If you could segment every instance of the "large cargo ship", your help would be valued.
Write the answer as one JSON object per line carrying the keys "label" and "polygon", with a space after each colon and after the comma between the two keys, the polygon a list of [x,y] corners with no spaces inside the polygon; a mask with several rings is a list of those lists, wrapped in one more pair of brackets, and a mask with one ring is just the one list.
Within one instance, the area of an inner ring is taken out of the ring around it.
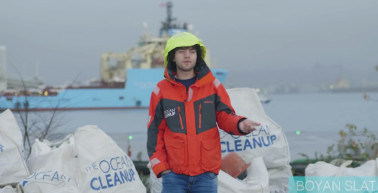
{"label": "large cargo ship", "polygon": [[[124,53],[104,53],[101,57],[101,80],[93,82],[87,85],[59,87],[47,87],[37,90],[31,90],[23,89],[19,90],[7,91],[0,93],[0,110],[9,109],[19,111],[65,110],[109,109],[145,108],[149,106],[150,95],[158,81],[163,79],[164,65],[163,55],[166,42],[170,36],[176,33],[184,31],[188,31],[188,23],[178,24],[172,16],[172,3],[168,2],[166,5],[167,9],[167,19],[163,22],[158,36],[154,36],[144,31],[138,46],[131,49]],[[212,68],[213,74],[223,83],[227,75],[227,70]],[[210,63],[207,57],[207,63]]]}

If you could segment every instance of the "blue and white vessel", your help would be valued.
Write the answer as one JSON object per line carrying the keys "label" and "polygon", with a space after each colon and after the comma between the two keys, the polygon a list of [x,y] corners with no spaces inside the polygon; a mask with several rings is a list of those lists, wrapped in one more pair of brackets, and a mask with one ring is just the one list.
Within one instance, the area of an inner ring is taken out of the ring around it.
{"label": "blue and white vessel", "polygon": [[[150,94],[158,82],[163,79],[164,65],[163,55],[166,42],[170,36],[175,33],[188,30],[188,24],[177,24],[171,16],[171,11],[172,5],[169,1],[166,5],[167,9],[167,17],[166,21],[162,22],[162,27],[160,31],[160,35],[157,37],[144,33],[138,46],[131,49],[125,53],[104,53],[101,57],[101,80],[92,83],[88,85],[60,87],[48,87],[38,90],[31,90],[7,91],[0,93],[0,110],[9,109],[19,111],[65,110],[113,109],[142,108],[146,108],[149,106]],[[213,74],[223,83],[227,75],[227,71],[223,69],[218,69],[212,68]],[[210,64],[208,59],[206,63]]]}

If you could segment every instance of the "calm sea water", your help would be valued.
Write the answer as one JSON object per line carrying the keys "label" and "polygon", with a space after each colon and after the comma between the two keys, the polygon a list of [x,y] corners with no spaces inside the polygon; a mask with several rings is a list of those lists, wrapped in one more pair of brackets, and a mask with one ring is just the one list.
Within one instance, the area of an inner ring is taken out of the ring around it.
{"label": "calm sea water", "polygon": [[[315,152],[325,153],[328,146],[336,143],[339,138],[338,132],[342,129],[349,123],[357,125],[358,128],[366,128],[373,132],[378,136],[378,101],[364,101],[362,93],[315,93],[313,94],[295,94],[267,95],[272,101],[268,104],[263,104],[266,114],[269,116],[282,127],[284,131],[289,143],[292,160],[300,158],[299,153],[304,153],[313,158]],[[70,111],[58,112],[55,123],[57,124],[59,132],[72,133],[78,128],[85,125],[97,125],[115,140],[122,149],[126,150],[131,144],[132,155],[132,159],[138,159],[138,152],[143,160],[148,160],[146,149],[147,121],[148,109],[134,109],[132,110],[110,110],[88,111]],[[368,93],[372,99],[378,100],[378,93]],[[48,118],[50,115],[47,113],[38,113],[40,117]],[[300,130],[300,136],[296,133]]]}
{"label": "calm sea water", "polygon": [[[368,93],[372,100],[368,101],[363,99],[363,93],[318,93],[314,94],[303,94],[275,95],[269,96],[272,100],[271,104],[264,105],[265,112],[283,128],[289,143],[292,160],[300,158],[299,153],[304,153],[314,158],[315,152],[326,154],[327,147],[333,144],[337,144],[337,142],[340,138],[339,131],[346,128],[346,124],[354,124],[359,129],[367,128],[371,132],[378,136],[378,93]],[[299,130],[300,135],[296,134]]]}

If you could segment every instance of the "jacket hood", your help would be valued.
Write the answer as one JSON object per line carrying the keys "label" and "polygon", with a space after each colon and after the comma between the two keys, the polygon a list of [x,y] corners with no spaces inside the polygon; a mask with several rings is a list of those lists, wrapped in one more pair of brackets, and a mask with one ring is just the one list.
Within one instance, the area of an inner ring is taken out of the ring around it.
{"label": "jacket hood", "polygon": [[164,73],[165,78],[172,80],[174,80],[175,74],[175,67],[173,67],[171,62],[168,62],[168,56],[169,52],[170,52],[176,48],[181,47],[187,47],[196,45],[200,45],[199,46],[201,50],[201,57],[197,60],[197,64],[196,65],[195,70],[197,74],[197,79],[201,79],[202,78],[210,72],[210,70],[205,61],[206,52],[206,48],[200,39],[194,35],[188,32],[181,32],[183,33],[178,33],[174,35],[170,38],[168,40],[165,48],[164,59],[165,70]]}
{"label": "jacket hood", "polygon": [[197,44],[199,45],[201,50],[202,54],[201,56],[203,60],[205,60],[206,52],[206,48],[200,39],[194,35],[188,32],[182,32],[174,35],[169,39],[168,40],[165,48],[164,59],[164,63],[165,67],[167,67],[168,61],[168,53],[176,48],[181,47],[186,47],[193,46]]}

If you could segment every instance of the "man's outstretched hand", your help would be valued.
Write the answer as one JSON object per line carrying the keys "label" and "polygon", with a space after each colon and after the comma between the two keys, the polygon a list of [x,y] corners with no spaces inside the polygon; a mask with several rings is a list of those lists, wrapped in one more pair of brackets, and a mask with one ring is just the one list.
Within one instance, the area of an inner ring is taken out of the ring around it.
{"label": "man's outstretched hand", "polygon": [[249,133],[256,129],[256,126],[260,126],[260,123],[252,121],[253,120],[246,119],[244,120],[239,123],[239,127],[241,131],[245,133]]}

